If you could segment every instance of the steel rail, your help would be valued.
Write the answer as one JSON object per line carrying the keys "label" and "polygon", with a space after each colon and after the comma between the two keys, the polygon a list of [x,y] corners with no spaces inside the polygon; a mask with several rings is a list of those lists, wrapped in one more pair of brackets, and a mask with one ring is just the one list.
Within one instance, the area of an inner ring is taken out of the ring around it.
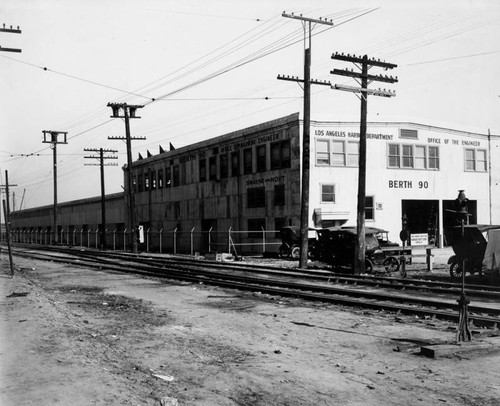
{"label": "steel rail", "polygon": [[[414,314],[441,318],[454,321],[458,320],[457,304],[447,301],[441,301],[406,295],[398,295],[339,288],[300,283],[296,283],[270,278],[263,279],[254,277],[223,274],[212,271],[194,268],[181,270],[177,267],[164,267],[159,269],[151,265],[141,265],[135,264],[131,269],[129,264],[103,263],[94,259],[88,260],[73,259],[66,257],[56,257],[45,254],[36,254],[24,253],[41,260],[45,255],[52,261],[72,264],[78,266],[87,266],[103,270],[111,270],[121,272],[131,272],[154,277],[165,277],[238,289],[259,291],[271,294],[296,297],[311,300],[316,300],[348,306],[365,307],[381,310],[389,310],[397,313]],[[469,318],[477,323],[496,327],[499,322],[500,318],[487,317],[483,314],[500,315],[500,310],[476,306],[469,306],[471,314]],[[422,306],[428,306],[428,308],[416,308],[415,305]],[[436,308],[454,310],[445,312]],[[386,303],[390,301],[396,302],[399,304]]]}
{"label": "steel rail", "polygon": [[[214,261],[201,261],[188,258],[173,257],[156,257],[149,255],[143,255],[124,253],[93,251],[79,251],[77,255],[92,256],[98,256],[102,258],[115,258],[134,262],[156,264],[163,267],[164,263],[195,266],[208,266],[229,271],[251,271],[255,273],[261,273],[287,277],[322,280],[327,282],[373,286],[379,288],[423,290],[435,293],[446,294],[460,294],[461,288],[459,284],[416,279],[385,277],[372,275],[348,276],[324,271],[283,268],[273,266],[233,263],[226,263]],[[483,285],[467,284],[467,291],[470,297],[493,298],[500,299],[500,287]],[[74,250],[68,249],[63,252],[74,253]]]}

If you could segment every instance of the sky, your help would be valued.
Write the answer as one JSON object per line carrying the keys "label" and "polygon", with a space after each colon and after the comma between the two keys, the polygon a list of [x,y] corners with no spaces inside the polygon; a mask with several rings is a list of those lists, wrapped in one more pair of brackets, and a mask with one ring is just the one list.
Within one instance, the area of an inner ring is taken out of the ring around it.
{"label": "sky", "polygon": [[[106,193],[122,192],[126,153],[125,142],[107,137],[124,137],[124,120],[110,118],[109,102],[124,102],[145,106],[139,110],[141,119],[131,120],[131,135],[147,139],[132,141],[133,159],[173,146],[178,148],[297,112],[303,113],[302,88],[295,82],[277,80],[278,74],[303,77],[304,31],[301,21],[281,16],[284,11],[310,17],[332,19],[333,26],[313,25],[311,78],[338,84],[357,86],[353,79],[331,75],[330,70],[354,67],[330,58],[336,52],[363,55],[397,64],[394,70],[372,72],[398,76],[398,83],[371,85],[396,91],[396,98],[370,97],[368,103],[368,122],[404,121],[500,136],[500,3],[496,0],[347,0],[255,0],[251,1],[237,0],[2,0],[0,7],[0,25],[20,27],[22,34],[0,33],[0,47],[22,49],[22,53],[0,52],[0,183],[4,186],[6,170],[15,196],[10,209],[29,208],[53,204],[53,153],[49,144],[43,142],[43,130],[67,132],[67,144],[57,145],[58,202],[100,196],[100,175],[98,163],[84,148],[117,149],[118,165],[105,168]],[[327,86],[312,85],[311,120],[359,121],[360,102],[354,94],[335,90]]]}

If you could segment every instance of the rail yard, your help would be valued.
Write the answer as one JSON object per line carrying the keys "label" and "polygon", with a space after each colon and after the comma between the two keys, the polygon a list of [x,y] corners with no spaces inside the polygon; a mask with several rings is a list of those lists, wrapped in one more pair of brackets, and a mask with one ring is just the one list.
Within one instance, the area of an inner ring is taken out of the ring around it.
{"label": "rail yard", "polygon": [[[43,392],[43,404],[63,404],[198,405],[249,405],[370,404],[377,405],[422,404],[493,405],[498,399],[498,326],[500,321],[499,288],[468,276],[467,291],[471,301],[469,309],[474,342],[455,344],[458,315],[457,300],[461,286],[451,282],[444,266],[431,272],[423,271],[425,263],[411,266],[406,279],[397,274],[341,275],[321,266],[298,269],[296,261],[265,260],[211,261],[201,258],[143,253],[106,252],[78,247],[50,247],[16,244],[13,248],[15,275],[10,279],[6,251],[2,248],[2,288],[3,333],[2,364],[8,367],[0,399],[8,404],[29,404]],[[84,398],[74,399],[75,394],[83,394]]]}

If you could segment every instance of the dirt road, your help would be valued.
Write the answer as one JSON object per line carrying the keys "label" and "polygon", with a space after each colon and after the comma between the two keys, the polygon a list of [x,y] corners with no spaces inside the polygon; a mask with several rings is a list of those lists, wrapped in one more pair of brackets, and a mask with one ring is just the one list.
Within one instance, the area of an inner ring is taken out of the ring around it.
{"label": "dirt road", "polygon": [[221,406],[232,405],[500,405],[500,353],[494,352],[431,359],[416,355],[424,342],[453,342],[456,327],[449,323],[306,302],[174,281],[167,282],[16,258],[17,271],[14,278],[9,278],[6,256],[2,255],[0,282],[1,343],[0,352],[0,404],[4,406],[33,405],[186,405]]}

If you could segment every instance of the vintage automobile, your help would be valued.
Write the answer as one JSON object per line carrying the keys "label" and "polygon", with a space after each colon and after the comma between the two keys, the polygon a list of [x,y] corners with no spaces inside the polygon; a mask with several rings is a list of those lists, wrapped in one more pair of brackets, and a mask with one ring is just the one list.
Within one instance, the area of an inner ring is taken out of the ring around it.
{"label": "vintage automobile", "polygon": [[[284,258],[298,259],[300,256],[300,227],[296,226],[285,226],[280,229],[280,235],[282,243],[279,249],[279,257]],[[316,238],[308,238],[308,258],[315,259],[316,249]]]}
{"label": "vintage automobile", "polygon": [[460,279],[465,268],[465,273],[473,274],[477,272],[480,276],[484,271],[490,270],[500,262],[500,242],[499,233],[500,225],[476,225],[468,225],[451,227],[445,231],[446,242],[453,247],[454,254],[448,260],[450,276],[454,279]]}
{"label": "vintage automobile", "polygon": [[[317,249],[320,253],[319,255],[323,261],[331,265],[335,271],[340,271],[346,268],[352,270],[354,266],[355,245],[357,240],[357,231],[355,227],[335,227],[317,230],[318,236]],[[389,255],[381,249],[377,235],[385,231],[377,228],[366,227],[365,232],[365,272],[372,272],[375,266],[383,266],[387,272],[393,272],[399,270],[399,261],[397,257],[393,255]]]}
{"label": "vintage automobile", "polygon": [[279,249],[279,256],[282,258],[287,258],[298,259],[300,255],[300,228],[297,226],[287,226],[280,229],[280,234],[282,243]]}

